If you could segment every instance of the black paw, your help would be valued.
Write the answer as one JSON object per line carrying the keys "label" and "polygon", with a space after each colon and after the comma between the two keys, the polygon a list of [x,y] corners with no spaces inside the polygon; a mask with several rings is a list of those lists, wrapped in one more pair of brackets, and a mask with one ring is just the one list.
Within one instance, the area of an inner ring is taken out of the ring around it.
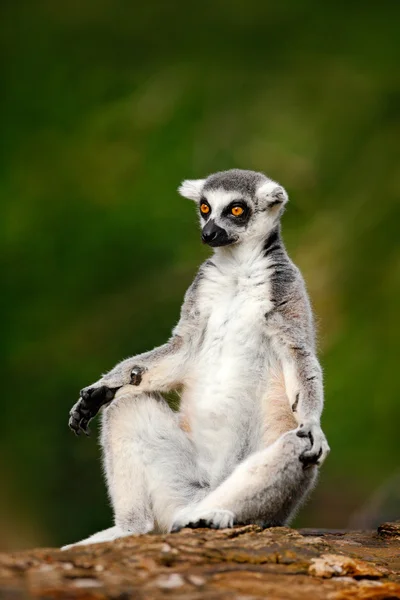
{"label": "black paw", "polygon": [[138,366],[136,366],[132,369],[131,374],[131,382],[130,380],[131,385],[135,385],[136,386],[140,385],[141,381],[142,381],[142,377],[145,371],[145,368]]}
{"label": "black paw", "polygon": [[308,438],[309,444],[310,447],[304,450],[299,457],[300,462],[302,463],[304,469],[308,468],[314,465],[321,465],[325,459],[329,452],[329,447],[324,434],[319,424],[311,423],[301,424],[297,432],[297,436],[301,438]]}
{"label": "black paw", "polygon": [[299,457],[300,462],[303,464],[303,469],[306,469],[314,465],[317,465],[321,457],[323,452],[323,448],[320,448],[320,450],[312,454],[308,452],[303,452]]}
{"label": "black paw", "polygon": [[82,430],[88,436],[90,432],[88,425],[90,421],[98,412],[102,406],[112,401],[118,388],[109,388],[105,386],[94,388],[84,388],[81,392],[81,399],[72,407],[68,424],[71,430],[78,436]]}
{"label": "black paw", "polygon": [[196,529],[199,528],[218,528],[214,525],[213,525],[212,521],[201,518],[197,520],[193,521],[189,521],[189,522],[183,525],[176,524],[172,526],[171,533],[176,533],[180,531],[184,528]]}
{"label": "black paw", "polygon": [[311,448],[303,452],[299,457],[300,462],[303,464],[303,468],[306,469],[312,466],[317,464],[322,454],[322,448],[318,449],[314,447],[314,438],[312,432],[307,428],[303,428],[303,425],[300,425],[300,428],[296,435],[301,438],[309,438]]}
{"label": "black paw", "polygon": [[189,522],[186,526],[188,528],[194,529],[201,528],[217,528],[211,519],[200,518],[199,520]]}
{"label": "black paw", "polygon": [[199,511],[191,516],[185,514],[178,516],[172,527],[171,532],[174,533],[179,531],[184,528],[188,528],[195,529],[200,528],[223,529],[233,527],[236,521],[234,513],[228,510],[222,509],[210,509],[208,510],[202,510],[200,515]]}

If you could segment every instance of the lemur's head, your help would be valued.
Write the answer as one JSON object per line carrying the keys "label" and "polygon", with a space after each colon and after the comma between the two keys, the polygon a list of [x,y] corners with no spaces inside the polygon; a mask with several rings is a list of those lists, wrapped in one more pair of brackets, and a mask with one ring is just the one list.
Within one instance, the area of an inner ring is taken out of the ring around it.
{"label": "lemur's head", "polygon": [[184,181],[179,188],[180,195],[195,201],[199,208],[203,242],[213,247],[225,246],[239,243],[252,238],[264,238],[270,229],[276,225],[283,211],[288,198],[287,194],[284,188],[261,173],[245,170],[234,169],[220,172],[211,175],[205,179],[191,180]]}

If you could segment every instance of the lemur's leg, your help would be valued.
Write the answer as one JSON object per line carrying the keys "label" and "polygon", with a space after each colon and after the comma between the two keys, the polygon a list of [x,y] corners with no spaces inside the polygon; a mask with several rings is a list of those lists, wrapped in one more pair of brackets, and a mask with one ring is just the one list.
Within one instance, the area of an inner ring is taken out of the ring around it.
{"label": "lemur's leg", "polygon": [[234,524],[259,523],[265,526],[276,526],[286,524],[316,481],[317,469],[315,464],[303,462],[303,453],[310,449],[311,443],[308,437],[298,437],[299,429],[285,433],[269,447],[252,455],[236,467],[232,474],[221,484],[196,505],[186,507],[175,514],[172,528],[173,532],[186,526],[219,528],[230,527]]}
{"label": "lemur's leg", "polygon": [[175,335],[168,343],[149,352],[129,358],[116,365],[112,370],[95,383],[81,390],[81,397],[71,410],[70,415],[69,426],[75,433],[79,434],[81,430],[88,434],[88,423],[97,413],[102,406],[112,401],[117,390],[127,384],[131,384],[137,388],[137,393],[157,391],[168,391],[178,386],[184,376],[186,363],[188,356],[188,347],[181,336]]}
{"label": "lemur's leg", "polygon": [[186,433],[179,427],[178,414],[173,412],[161,396],[145,394],[136,395],[132,403],[132,386],[126,386],[117,392],[115,401],[104,410],[102,430],[102,442],[107,483],[115,514],[115,522],[121,529],[142,533],[155,528],[162,531],[167,531],[174,513],[178,508],[197,501],[204,497],[209,491],[206,478],[198,469],[194,445]]}
{"label": "lemur's leg", "polygon": [[[131,385],[119,389],[113,402],[103,409],[102,432],[101,438],[108,489],[113,508],[116,527],[99,534],[112,535],[111,539],[129,534],[142,534],[154,530],[164,532],[168,531],[176,511],[187,505],[199,502],[209,491],[207,479],[199,472],[196,459],[195,449],[187,434],[178,425],[179,414],[173,412],[160,395],[138,394]],[[94,543],[96,539],[90,537],[82,543]]]}

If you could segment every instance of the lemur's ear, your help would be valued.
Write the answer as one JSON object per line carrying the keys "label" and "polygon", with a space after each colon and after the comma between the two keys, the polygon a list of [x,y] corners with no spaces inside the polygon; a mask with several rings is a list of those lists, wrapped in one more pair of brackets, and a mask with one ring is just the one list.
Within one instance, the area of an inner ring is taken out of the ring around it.
{"label": "lemur's ear", "polygon": [[178,189],[178,191],[182,196],[192,200],[197,201],[200,199],[202,190],[206,179],[200,179],[196,180],[184,180]]}
{"label": "lemur's ear", "polygon": [[285,189],[280,185],[276,182],[270,180],[261,185],[258,189],[256,195],[260,202],[270,207],[281,205],[279,206],[283,207],[288,201],[288,195]]}

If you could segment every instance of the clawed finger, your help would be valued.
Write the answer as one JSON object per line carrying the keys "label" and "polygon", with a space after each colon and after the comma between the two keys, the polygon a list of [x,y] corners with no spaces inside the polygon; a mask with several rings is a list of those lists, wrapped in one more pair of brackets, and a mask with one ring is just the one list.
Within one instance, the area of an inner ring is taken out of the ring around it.
{"label": "clawed finger", "polygon": [[90,419],[89,411],[83,408],[78,405],[78,407],[71,411],[69,420],[68,424],[70,429],[75,433],[78,437],[82,431],[88,436],[90,435],[90,430],[88,426]]}
{"label": "clawed finger", "polygon": [[318,462],[322,455],[323,451],[322,447],[317,451],[316,449],[312,449],[307,451],[304,451],[299,457],[300,463],[301,461],[304,467],[305,468],[312,465],[318,464]]}
{"label": "clawed finger", "polygon": [[89,437],[90,435],[90,430],[88,426],[89,420],[84,418],[82,419],[81,420],[79,426],[81,430],[85,433],[85,435]]}
{"label": "clawed finger", "polygon": [[296,433],[297,436],[301,438],[308,437],[309,437],[309,433],[310,433],[308,429],[302,428],[304,429],[299,429]]}
{"label": "clawed finger", "polygon": [[68,423],[70,429],[78,436],[80,435],[79,422],[72,416],[71,416]]}

